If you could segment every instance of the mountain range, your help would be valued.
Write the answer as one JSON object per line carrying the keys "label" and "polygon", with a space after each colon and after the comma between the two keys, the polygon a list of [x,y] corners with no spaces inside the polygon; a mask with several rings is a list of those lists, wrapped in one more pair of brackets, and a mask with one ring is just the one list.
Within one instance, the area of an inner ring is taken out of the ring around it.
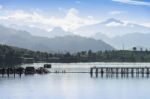
{"label": "mountain range", "polygon": [[[1,44],[5,44],[22,48],[24,48],[37,51],[55,52],[70,52],[87,51],[89,50],[96,51],[102,50],[100,51],[109,50],[113,50],[114,48],[108,44],[104,42],[101,40],[97,40],[90,38],[82,37],[74,35],[70,35],[55,37],[51,38],[38,36],[31,35],[30,33],[26,31],[18,30],[6,27],[1,25],[0,28],[0,42]],[[60,28],[56,28],[56,30],[50,32],[55,32],[62,33],[65,32],[60,29]]]}
{"label": "mountain range", "polygon": [[124,49],[133,49],[131,48],[136,47],[140,49],[140,48],[149,49],[150,49],[150,44],[149,46],[150,38],[150,33],[137,33],[139,32],[135,33],[127,34],[121,36],[111,37],[109,37],[104,34],[100,33],[97,33],[91,37],[98,40],[100,39],[111,45],[115,48],[118,49],[122,49],[124,46]]}
{"label": "mountain range", "polygon": [[[56,27],[49,31],[42,29],[34,27],[26,26],[20,26],[14,25],[8,26],[6,29],[6,26],[0,26],[0,36],[1,34],[0,41],[1,43],[13,45],[19,47],[28,48],[33,50],[48,51],[78,51],[92,49],[95,51],[100,50],[107,50],[112,49],[112,45],[115,49],[122,49],[123,45],[126,49],[130,49],[134,46],[136,46],[146,48],[150,48],[149,46],[150,38],[150,28],[142,25],[137,24],[130,22],[126,22],[118,19],[112,18],[108,19],[100,22],[96,24],[91,25],[83,26],[73,31],[66,31],[59,27]],[[101,46],[103,45],[108,45],[106,46]],[[73,46],[76,45],[76,47]],[[43,47],[38,47],[41,46]]]}
{"label": "mountain range", "polygon": [[23,30],[29,32],[31,35],[44,37],[53,38],[59,36],[59,37],[62,36],[73,35],[73,33],[68,31],[63,30],[61,27],[55,27],[51,30],[47,31],[49,30],[41,29],[36,27],[23,25],[24,26],[13,24],[9,25],[6,25],[4,26],[19,30]]}
{"label": "mountain range", "polygon": [[112,18],[98,23],[97,24],[89,25],[78,28],[75,32],[77,32],[81,34],[83,36],[87,36],[87,34],[91,36],[90,37],[98,40],[102,40],[107,43],[111,45],[115,48],[118,49],[122,49],[123,47],[127,49],[132,49],[132,47],[136,47],[141,48],[141,47],[146,49],[150,49],[149,43],[150,41],[150,27],[147,27],[143,25],[137,24],[130,22],[126,22],[118,19]]}
{"label": "mountain range", "polygon": [[102,33],[108,36],[109,37],[122,36],[126,34],[133,33],[150,33],[150,27],[147,27],[143,25],[136,23],[126,21],[117,19],[115,18],[109,18],[111,19],[107,19],[95,24],[90,25],[86,25],[78,28],[74,30],[66,31],[59,27],[53,27],[53,29],[47,30],[40,28],[39,28],[32,26],[22,25],[24,26],[14,24],[8,25],[10,24],[5,23],[6,26],[12,28],[19,30],[24,30],[31,33],[32,35],[39,36],[47,37],[52,38],[58,36],[63,36],[76,34],[77,35],[89,37],[95,35],[97,33]]}
{"label": "mountain range", "polygon": [[127,22],[119,20],[119,19],[112,18],[98,23],[96,24],[91,25],[83,26],[74,31],[74,32],[84,35],[82,36],[87,36],[87,34],[91,35],[91,36],[95,34],[95,33],[99,33],[100,32],[105,34],[110,37],[120,36],[131,33],[150,33],[150,27],[148,27],[141,25],[130,22]]}

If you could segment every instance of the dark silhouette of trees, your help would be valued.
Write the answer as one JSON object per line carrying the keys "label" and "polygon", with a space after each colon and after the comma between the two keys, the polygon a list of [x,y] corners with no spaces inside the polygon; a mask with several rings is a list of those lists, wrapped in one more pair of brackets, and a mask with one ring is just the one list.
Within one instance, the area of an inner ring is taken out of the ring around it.
{"label": "dark silhouette of trees", "polygon": [[133,51],[136,51],[138,49],[135,47],[133,47]]}
{"label": "dark silhouette of trees", "polygon": [[103,51],[94,52],[91,50],[87,51],[83,51],[75,53],[68,53],[70,52],[62,53],[50,53],[37,51],[33,51],[25,49],[18,48],[4,45],[0,45],[0,65],[6,64],[10,64],[10,65],[14,64],[18,64],[30,62],[69,62],[67,63],[72,62],[150,62],[150,50],[149,52],[146,48],[145,52],[143,49],[142,51],[140,50],[138,51],[136,47],[133,47],[133,51],[127,50],[121,50]]}

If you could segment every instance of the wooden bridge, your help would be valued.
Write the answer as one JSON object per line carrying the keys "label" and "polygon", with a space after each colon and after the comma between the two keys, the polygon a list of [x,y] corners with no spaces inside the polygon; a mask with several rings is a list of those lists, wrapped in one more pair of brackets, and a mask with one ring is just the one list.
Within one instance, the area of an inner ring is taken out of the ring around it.
{"label": "wooden bridge", "polygon": [[100,75],[102,78],[103,76],[110,77],[146,77],[144,76],[149,77],[150,71],[150,67],[91,67],[90,69],[90,73],[91,77],[98,77]]}

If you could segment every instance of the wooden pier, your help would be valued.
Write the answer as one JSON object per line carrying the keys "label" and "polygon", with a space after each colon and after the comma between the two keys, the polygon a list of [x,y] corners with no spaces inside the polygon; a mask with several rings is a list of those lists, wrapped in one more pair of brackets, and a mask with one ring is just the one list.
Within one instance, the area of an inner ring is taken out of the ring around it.
{"label": "wooden pier", "polygon": [[150,73],[150,67],[91,67],[90,69],[90,73],[91,77],[98,77],[98,76],[102,77],[106,76],[107,77],[149,77]]}
{"label": "wooden pier", "polygon": [[40,67],[36,69],[33,67],[25,67],[27,68],[19,67],[11,67],[13,68],[10,67],[8,68],[0,68],[0,73],[2,76],[3,78],[5,76],[10,77],[10,74],[12,77],[12,74],[15,78],[17,74],[18,75],[19,75],[20,78],[22,75],[23,74],[28,75],[31,74],[29,75],[33,74],[37,74],[35,73],[40,74],[45,74],[50,72],[45,68],[44,67]]}
{"label": "wooden pier", "polygon": [[150,77],[150,67],[92,67],[91,66],[90,71],[84,72],[70,72],[65,70],[59,71],[56,70],[56,71],[51,72],[47,69],[43,67],[40,67],[36,69],[33,67],[25,67],[27,68],[19,67],[14,67],[10,68],[0,68],[0,74],[2,75],[1,77],[7,76],[8,77],[12,76],[16,77],[16,75],[19,75],[20,78],[22,75],[22,74],[29,75],[34,74],[38,74],[55,73],[90,73],[91,77],[98,77],[98,76],[102,77],[106,76],[104,77],[123,77],[121,78],[130,77],[148,77],[146,78]]}

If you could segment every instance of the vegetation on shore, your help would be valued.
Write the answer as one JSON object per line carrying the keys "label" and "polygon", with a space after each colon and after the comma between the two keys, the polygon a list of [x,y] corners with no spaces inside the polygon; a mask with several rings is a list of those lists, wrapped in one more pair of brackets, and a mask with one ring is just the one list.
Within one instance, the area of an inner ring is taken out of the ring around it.
{"label": "vegetation on shore", "polygon": [[84,51],[76,53],[68,53],[70,52],[64,53],[49,53],[36,51],[26,50],[28,49],[23,49],[15,47],[13,47],[5,45],[0,45],[0,64],[18,64],[32,62],[150,62],[150,51],[147,50],[143,51],[142,49],[139,51],[136,50],[136,47],[134,47],[132,51],[128,50],[122,50],[104,51],[92,52],[91,50],[87,51]]}

